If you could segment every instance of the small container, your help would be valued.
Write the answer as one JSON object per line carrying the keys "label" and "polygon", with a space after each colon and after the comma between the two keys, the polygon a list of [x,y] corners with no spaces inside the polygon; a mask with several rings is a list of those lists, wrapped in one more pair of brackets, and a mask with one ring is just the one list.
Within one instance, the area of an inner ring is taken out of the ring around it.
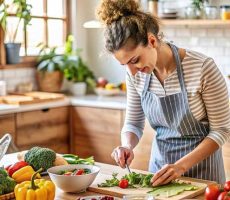
{"label": "small container", "polygon": [[230,20],[230,5],[224,5],[220,6],[221,19],[224,20]]}
{"label": "small container", "polygon": [[0,96],[5,96],[6,94],[6,82],[4,81],[0,81]]}
{"label": "small container", "polygon": [[205,20],[206,19],[217,19],[219,15],[218,12],[218,10],[216,6],[208,6],[204,7]]}
{"label": "small container", "polygon": [[158,1],[156,0],[148,0],[148,11],[155,16],[158,16]]}

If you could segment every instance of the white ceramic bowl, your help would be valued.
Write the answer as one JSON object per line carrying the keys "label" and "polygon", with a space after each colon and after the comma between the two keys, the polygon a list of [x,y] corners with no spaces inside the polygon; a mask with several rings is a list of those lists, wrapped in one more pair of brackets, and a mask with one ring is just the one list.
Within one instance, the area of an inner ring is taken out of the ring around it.
{"label": "white ceramic bowl", "polygon": [[[74,164],[72,165],[66,165],[56,166],[48,169],[47,171],[51,179],[57,187],[64,191],[65,192],[75,192],[73,193],[83,192],[90,186],[95,179],[97,175],[100,170],[100,167],[94,165]],[[76,169],[90,169],[91,171],[91,173],[83,175],[68,176],[64,175],[58,175],[58,173],[62,170],[73,170]]]}

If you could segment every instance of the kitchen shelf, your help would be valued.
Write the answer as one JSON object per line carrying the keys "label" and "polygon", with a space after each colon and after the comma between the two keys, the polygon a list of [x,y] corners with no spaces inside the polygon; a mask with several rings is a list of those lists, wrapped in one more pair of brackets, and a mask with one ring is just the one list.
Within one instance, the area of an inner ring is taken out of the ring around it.
{"label": "kitchen shelf", "polygon": [[192,20],[184,19],[162,19],[161,22],[163,26],[230,26],[230,20],[220,20],[222,19],[212,20],[196,19]]}

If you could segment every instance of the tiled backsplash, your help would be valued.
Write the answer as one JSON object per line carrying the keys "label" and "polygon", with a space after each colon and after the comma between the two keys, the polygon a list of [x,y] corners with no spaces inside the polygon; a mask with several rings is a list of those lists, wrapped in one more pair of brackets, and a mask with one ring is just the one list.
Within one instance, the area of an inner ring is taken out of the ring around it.
{"label": "tiled backsplash", "polygon": [[230,74],[230,34],[229,27],[195,27],[175,27],[165,28],[162,30],[164,34],[166,40],[174,42],[177,46],[185,48],[194,50],[200,52],[213,58],[219,68],[226,77]]}
{"label": "tiled backsplash", "polygon": [[[230,74],[230,34],[229,27],[203,27],[185,26],[178,26],[174,27],[169,27],[162,30],[165,36],[165,39],[169,41],[173,41],[177,46],[198,51],[207,55],[213,58],[219,68],[226,77]],[[23,83],[32,82],[35,90],[37,88],[35,76],[35,69],[31,68],[22,68],[18,69],[8,69],[0,70],[0,80],[5,80],[7,85],[7,91],[15,91],[16,87],[19,83]],[[88,50],[87,49],[84,51],[88,51],[92,54],[91,58],[95,57],[92,59],[88,61],[96,63],[101,59],[97,56],[97,51]],[[119,77],[123,77],[124,72],[117,72],[117,80]],[[96,75],[101,68],[92,68],[95,72]],[[99,47],[97,46],[98,51],[101,51],[101,46]],[[228,85],[230,86],[230,81],[228,81]],[[119,70],[117,66],[115,70]],[[116,82],[123,81],[123,79],[118,81]],[[115,64],[118,65],[118,63]]]}
{"label": "tiled backsplash", "polygon": [[37,88],[36,84],[35,75],[35,69],[31,68],[22,68],[18,69],[6,69],[0,70],[0,80],[2,80],[6,81],[6,85],[8,93],[16,90],[18,84],[23,83],[27,83],[32,82],[34,90],[35,89]]}

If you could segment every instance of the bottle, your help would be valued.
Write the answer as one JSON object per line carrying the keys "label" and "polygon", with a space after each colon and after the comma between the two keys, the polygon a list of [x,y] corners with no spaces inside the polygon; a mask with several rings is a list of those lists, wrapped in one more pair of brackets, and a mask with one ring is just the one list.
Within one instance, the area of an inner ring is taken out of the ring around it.
{"label": "bottle", "polygon": [[220,5],[221,15],[221,19],[224,20],[230,20],[230,5],[222,5],[221,7]]}
{"label": "bottle", "polygon": [[148,0],[148,11],[155,16],[159,15],[158,14],[158,1],[156,0]]}

